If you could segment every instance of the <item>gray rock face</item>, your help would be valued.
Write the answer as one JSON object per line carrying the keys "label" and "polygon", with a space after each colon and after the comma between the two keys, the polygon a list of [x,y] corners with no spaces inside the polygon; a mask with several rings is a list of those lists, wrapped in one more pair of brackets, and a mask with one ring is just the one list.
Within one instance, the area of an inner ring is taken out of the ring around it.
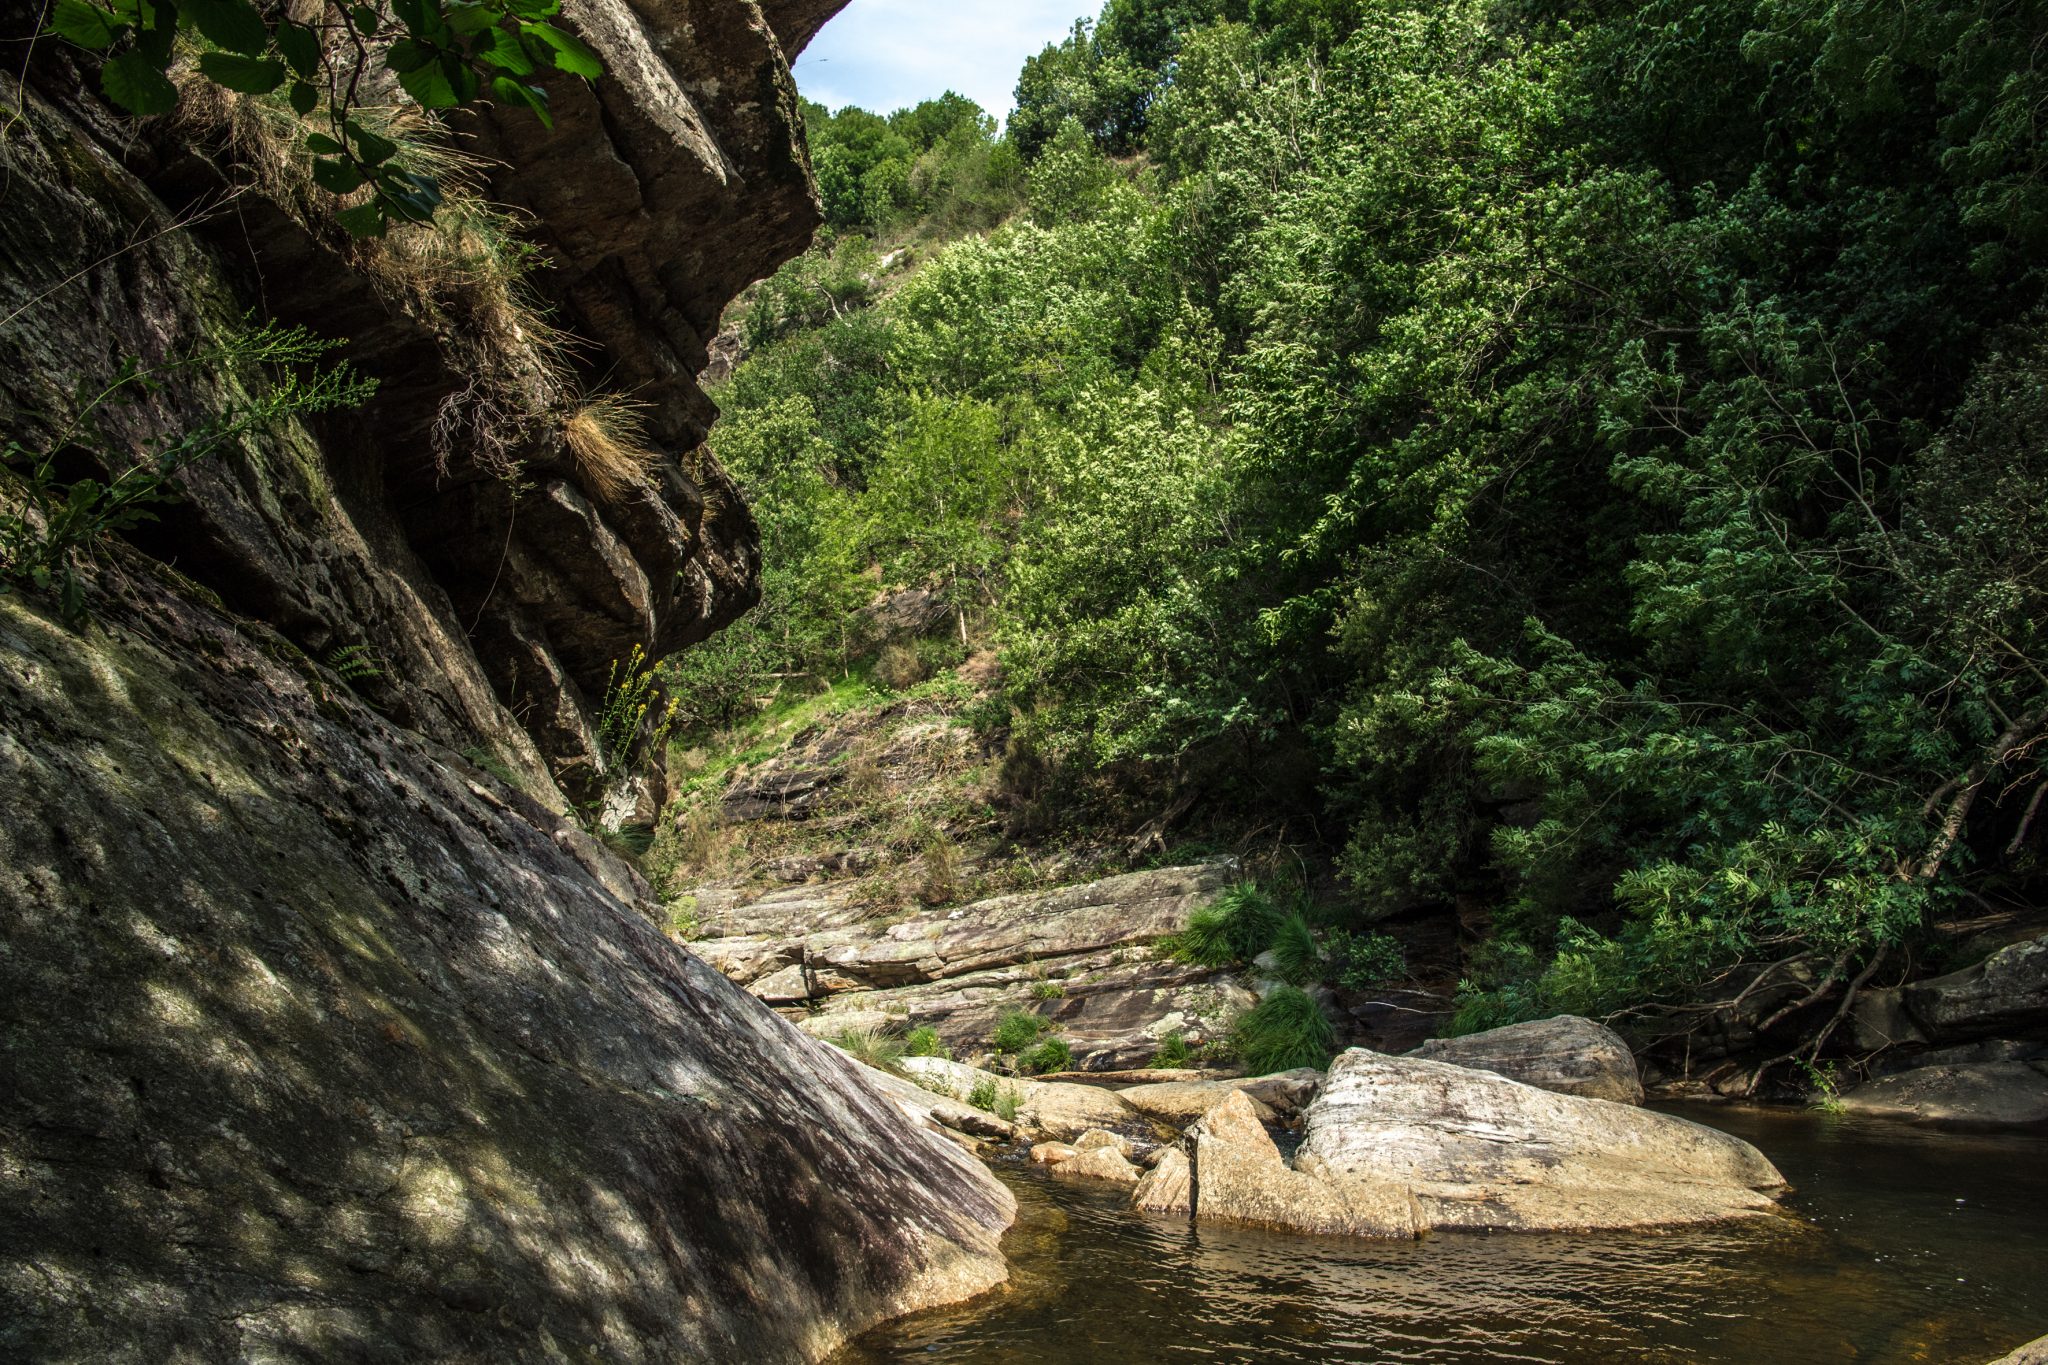
{"label": "gray rock face", "polygon": [[637,879],[585,835],[420,736],[394,728],[270,634],[168,594],[139,555],[120,554],[121,595],[82,636],[14,595],[0,603],[0,967],[0,1354],[15,1360],[811,1360],[882,1317],[977,1292],[999,1281],[1010,1197],[980,1165],[864,1083],[857,1069],[667,941],[632,903]]}
{"label": "gray rock face", "polygon": [[[348,359],[382,386],[361,414],[255,435],[244,450],[177,476],[190,500],[149,533],[154,549],[242,614],[267,622],[316,659],[351,645],[370,649],[382,675],[358,682],[394,718],[458,750],[479,746],[557,805],[557,784],[591,796],[600,760],[594,726],[611,666],[638,644],[657,657],[704,638],[756,599],[759,536],[735,487],[702,445],[714,411],[694,381],[722,308],[740,289],[804,248],[819,217],[785,52],[753,0],[690,0],[637,8],[617,0],[571,0],[562,19],[604,57],[602,81],[553,80],[554,127],[493,110],[461,115],[464,149],[490,170],[489,199],[528,210],[543,268],[528,279],[575,342],[566,372],[525,334],[469,310],[454,286],[424,302],[380,281],[399,245],[364,245],[256,194],[201,102],[188,101],[186,124],[116,120],[61,44],[35,44],[24,90],[7,76],[6,104],[22,110],[9,150],[9,211],[0,222],[0,424],[30,445],[68,427],[75,390],[105,381],[125,357],[150,365],[217,340],[251,310],[348,342]],[[645,404],[649,442],[661,457],[648,484],[616,493],[582,470],[562,435],[578,387],[626,391]],[[108,450],[92,454],[110,475],[229,396],[196,371],[119,415]],[[840,6],[834,0],[785,5],[785,26],[806,36]],[[36,16],[0,14],[0,36],[19,41]],[[233,213],[187,212],[234,198]],[[520,488],[499,475],[516,458]]]}
{"label": "gray rock face", "polygon": [[826,1037],[850,1026],[932,1026],[956,1052],[983,1049],[1002,1014],[1022,1008],[1048,1018],[1073,1050],[1079,1069],[1110,1070],[1149,1062],[1169,1031],[1199,1044],[1255,999],[1228,974],[1161,958],[1152,945],[1185,925],[1189,914],[1233,879],[1233,864],[1217,863],[1133,873],[1051,891],[1004,895],[961,907],[919,911],[882,921],[869,918],[846,883],[789,888],[746,903],[709,902],[698,952],[762,999],[775,1005],[811,1007],[803,1026]]}
{"label": "gray rock face", "polygon": [[1644,1092],[1635,1059],[1627,1044],[1610,1029],[1581,1017],[1567,1015],[1517,1024],[1457,1038],[1429,1040],[1407,1055],[1492,1072],[1547,1091],[1640,1105]]}
{"label": "gray rock face", "polygon": [[[1307,1111],[1307,1134],[1295,1164],[1330,1181],[1403,1192],[1415,1202],[1417,1228],[1562,1229],[1622,1228],[1709,1221],[1769,1212],[1786,1183],[1769,1161],[1748,1143],[1700,1125],[1611,1102],[1561,1095],[1460,1066],[1351,1049],[1334,1061],[1321,1093]],[[1197,1205],[1201,1206],[1202,1172],[1199,1152],[1196,1163]]]}
{"label": "gray rock face", "polygon": [[1942,1126],[1996,1128],[2048,1126],[2048,1061],[2017,1060],[1955,1063],[1920,1066],[1858,1086],[1839,1098],[1845,1112],[1918,1121]]}
{"label": "gray rock face", "polygon": [[1904,992],[1906,1007],[1932,1042],[1946,1043],[1991,1037],[2013,1037],[2048,1028],[2048,936],[2003,947],[1976,965],[1942,977],[1909,985]]}

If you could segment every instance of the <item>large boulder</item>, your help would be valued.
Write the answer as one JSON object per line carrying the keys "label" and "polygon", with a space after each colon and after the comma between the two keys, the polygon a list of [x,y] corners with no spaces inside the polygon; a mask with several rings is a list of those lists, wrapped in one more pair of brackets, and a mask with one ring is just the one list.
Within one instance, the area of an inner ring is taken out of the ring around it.
{"label": "large boulder", "polygon": [[1989,1365],[2048,1365],[2048,1335],[2023,1345]]}
{"label": "large boulder", "polygon": [[[1295,1163],[1331,1181],[1390,1198],[1397,1193],[1414,1202],[1417,1228],[1554,1229],[1625,1228],[1703,1222],[1770,1212],[1787,1185],[1775,1167],[1750,1144],[1710,1128],[1629,1106],[1546,1091],[1487,1072],[1409,1057],[1394,1058],[1354,1048],[1335,1059],[1323,1090],[1307,1112],[1307,1135]],[[1197,1207],[1201,1205],[1205,1174],[1197,1154]]]}
{"label": "large boulder", "polygon": [[1492,1072],[1552,1092],[1640,1105],[1644,1094],[1635,1058],[1626,1043],[1610,1029],[1580,1016],[1566,1015],[1520,1023],[1460,1037],[1429,1040],[1407,1055]]}
{"label": "large boulder", "polygon": [[[1197,1220],[1278,1228],[1307,1233],[1369,1237],[1412,1237],[1417,1230],[1414,1209],[1397,1182],[1331,1181],[1309,1171],[1291,1169],[1261,1122],[1249,1096],[1235,1091],[1205,1114],[1193,1130],[1194,1214]],[[1147,1196],[1157,1199],[1161,1192],[1156,1186]]]}
{"label": "large boulder", "polygon": [[1905,1005],[1929,1039],[1941,1044],[1990,1037],[2012,1038],[2048,1029],[2048,935],[2001,948],[1982,961],[1963,970],[1905,987]]}
{"label": "large boulder", "polygon": [[[1121,1100],[1144,1115],[1176,1128],[1188,1128],[1224,1100],[1244,1093],[1240,1088],[1226,1081],[1161,1082],[1126,1088],[1115,1092]],[[1277,1119],[1276,1111],[1261,1101],[1246,1096],[1260,1121],[1271,1122]]]}
{"label": "large boulder", "polygon": [[2002,1128],[2048,1126],[2048,1061],[1990,1061],[1917,1067],[1863,1084],[1843,1094],[1838,1102],[1845,1112],[1910,1120],[1951,1127]]}
{"label": "large boulder", "polygon": [[1184,1219],[1192,1216],[1192,1167],[1185,1153],[1176,1147],[1164,1151],[1157,1165],[1144,1176],[1133,1193],[1133,1207],[1143,1212],[1166,1216],[1177,1216]]}
{"label": "large boulder", "polygon": [[16,595],[0,596],[0,810],[0,1095],[0,1358],[35,1360],[591,1359],[810,1360],[886,1316],[971,1295],[1005,1277],[998,1239],[1014,1204],[983,1166],[909,1114],[849,1058],[809,1038],[661,935],[633,873],[573,826],[439,746],[390,724],[260,628],[169,593],[129,555],[124,599],[80,633]]}

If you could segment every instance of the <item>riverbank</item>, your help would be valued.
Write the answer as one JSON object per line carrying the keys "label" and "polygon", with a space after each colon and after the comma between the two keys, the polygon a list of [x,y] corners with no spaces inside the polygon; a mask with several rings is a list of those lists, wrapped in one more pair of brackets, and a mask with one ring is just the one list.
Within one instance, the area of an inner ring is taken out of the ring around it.
{"label": "riverbank", "polygon": [[1679,1361],[1785,1365],[1917,1361],[1980,1365],[2042,1332],[2048,1308],[2048,1135],[1946,1133],[1873,1118],[1731,1105],[1663,1104],[1655,1107],[1755,1142],[1795,1186],[1786,1207],[1798,1216],[1653,1233],[1440,1235],[1409,1243],[1312,1238],[1151,1218],[1130,1211],[1126,1193],[1050,1180],[1014,1158],[993,1163],[1019,1200],[1019,1221],[1003,1243],[1013,1271],[1007,1288],[955,1308],[906,1319],[859,1339],[833,1365],[875,1365],[912,1359],[946,1365],[1258,1359],[1262,1362],[1396,1361],[1464,1365],[1508,1359],[1569,1365]]}

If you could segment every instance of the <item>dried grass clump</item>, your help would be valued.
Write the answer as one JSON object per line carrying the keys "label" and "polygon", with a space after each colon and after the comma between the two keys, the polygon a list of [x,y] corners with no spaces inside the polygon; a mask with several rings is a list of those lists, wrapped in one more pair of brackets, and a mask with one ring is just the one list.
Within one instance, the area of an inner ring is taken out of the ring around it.
{"label": "dried grass clump", "polygon": [[605,499],[616,499],[645,484],[662,455],[646,443],[644,405],[614,393],[585,400],[570,415],[563,427],[564,439],[587,486]]}
{"label": "dried grass clump", "polygon": [[[417,320],[436,334],[449,361],[467,382],[443,401],[430,435],[437,466],[445,474],[457,455],[502,478],[516,475],[519,450],[567,400],[572,388],[565,359],[572,338],[549,322],[546,308],[525,282],[542,258],[524,235],[524,218],[483,198],[484,163],[453,146],[439,121],[415,107],[362,106],[352,116],[398,145],[397,164],[438,181],[445,202],[429,224],[395,224],[384,238],[352,242],[353,263],[388,306]],[[278,96],[237,95],[202,79],[182,79],[178,118],[195,132],[217,135],[252,187],[312,231],[326,232],[333,212],[368,200],[367,188],[339,198],[315,186],[304,136],[323,127],[318,118],[304,120]]]}

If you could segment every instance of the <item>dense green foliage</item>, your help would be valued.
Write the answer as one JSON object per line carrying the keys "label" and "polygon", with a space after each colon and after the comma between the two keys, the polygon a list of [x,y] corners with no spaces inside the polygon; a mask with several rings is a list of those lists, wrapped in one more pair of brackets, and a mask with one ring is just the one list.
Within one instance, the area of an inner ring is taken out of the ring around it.
{"label": "dense green foliage", "polygon": [[[2038,119],[2048,8],[1952,0],[1788,6],[1767,0],[1621,6],[1365,0],[1120,0],[1025,68],[1010,142],[1026,169],[1019,213],[893,274],[844,240],[760,291],[715,446],[762,516],[771,569],[762,615],[688,669],[735,714],[767,673],[841,668],[865,646],[846,625],[880,583],[935,585],[1000,646],[1015,741],[1062,768],[1209,783],[1253,809],[1280,754],[1316,756],[1316,829],[1334,831],[1356,931],[1383,917],[1461,904],[1491,907],[1493,935],[1472,963],[1464,1026],[1566,1009],[1597,1014],[1697,990],[1734,964],[1809,950],[1850,965],[1910,943],[1958,904],[2038,895],[2048,691],[2048,332],[2040,311],[2048,212]],[[1355,935],[1359,980],[1397,970],[1380,940]]]}

